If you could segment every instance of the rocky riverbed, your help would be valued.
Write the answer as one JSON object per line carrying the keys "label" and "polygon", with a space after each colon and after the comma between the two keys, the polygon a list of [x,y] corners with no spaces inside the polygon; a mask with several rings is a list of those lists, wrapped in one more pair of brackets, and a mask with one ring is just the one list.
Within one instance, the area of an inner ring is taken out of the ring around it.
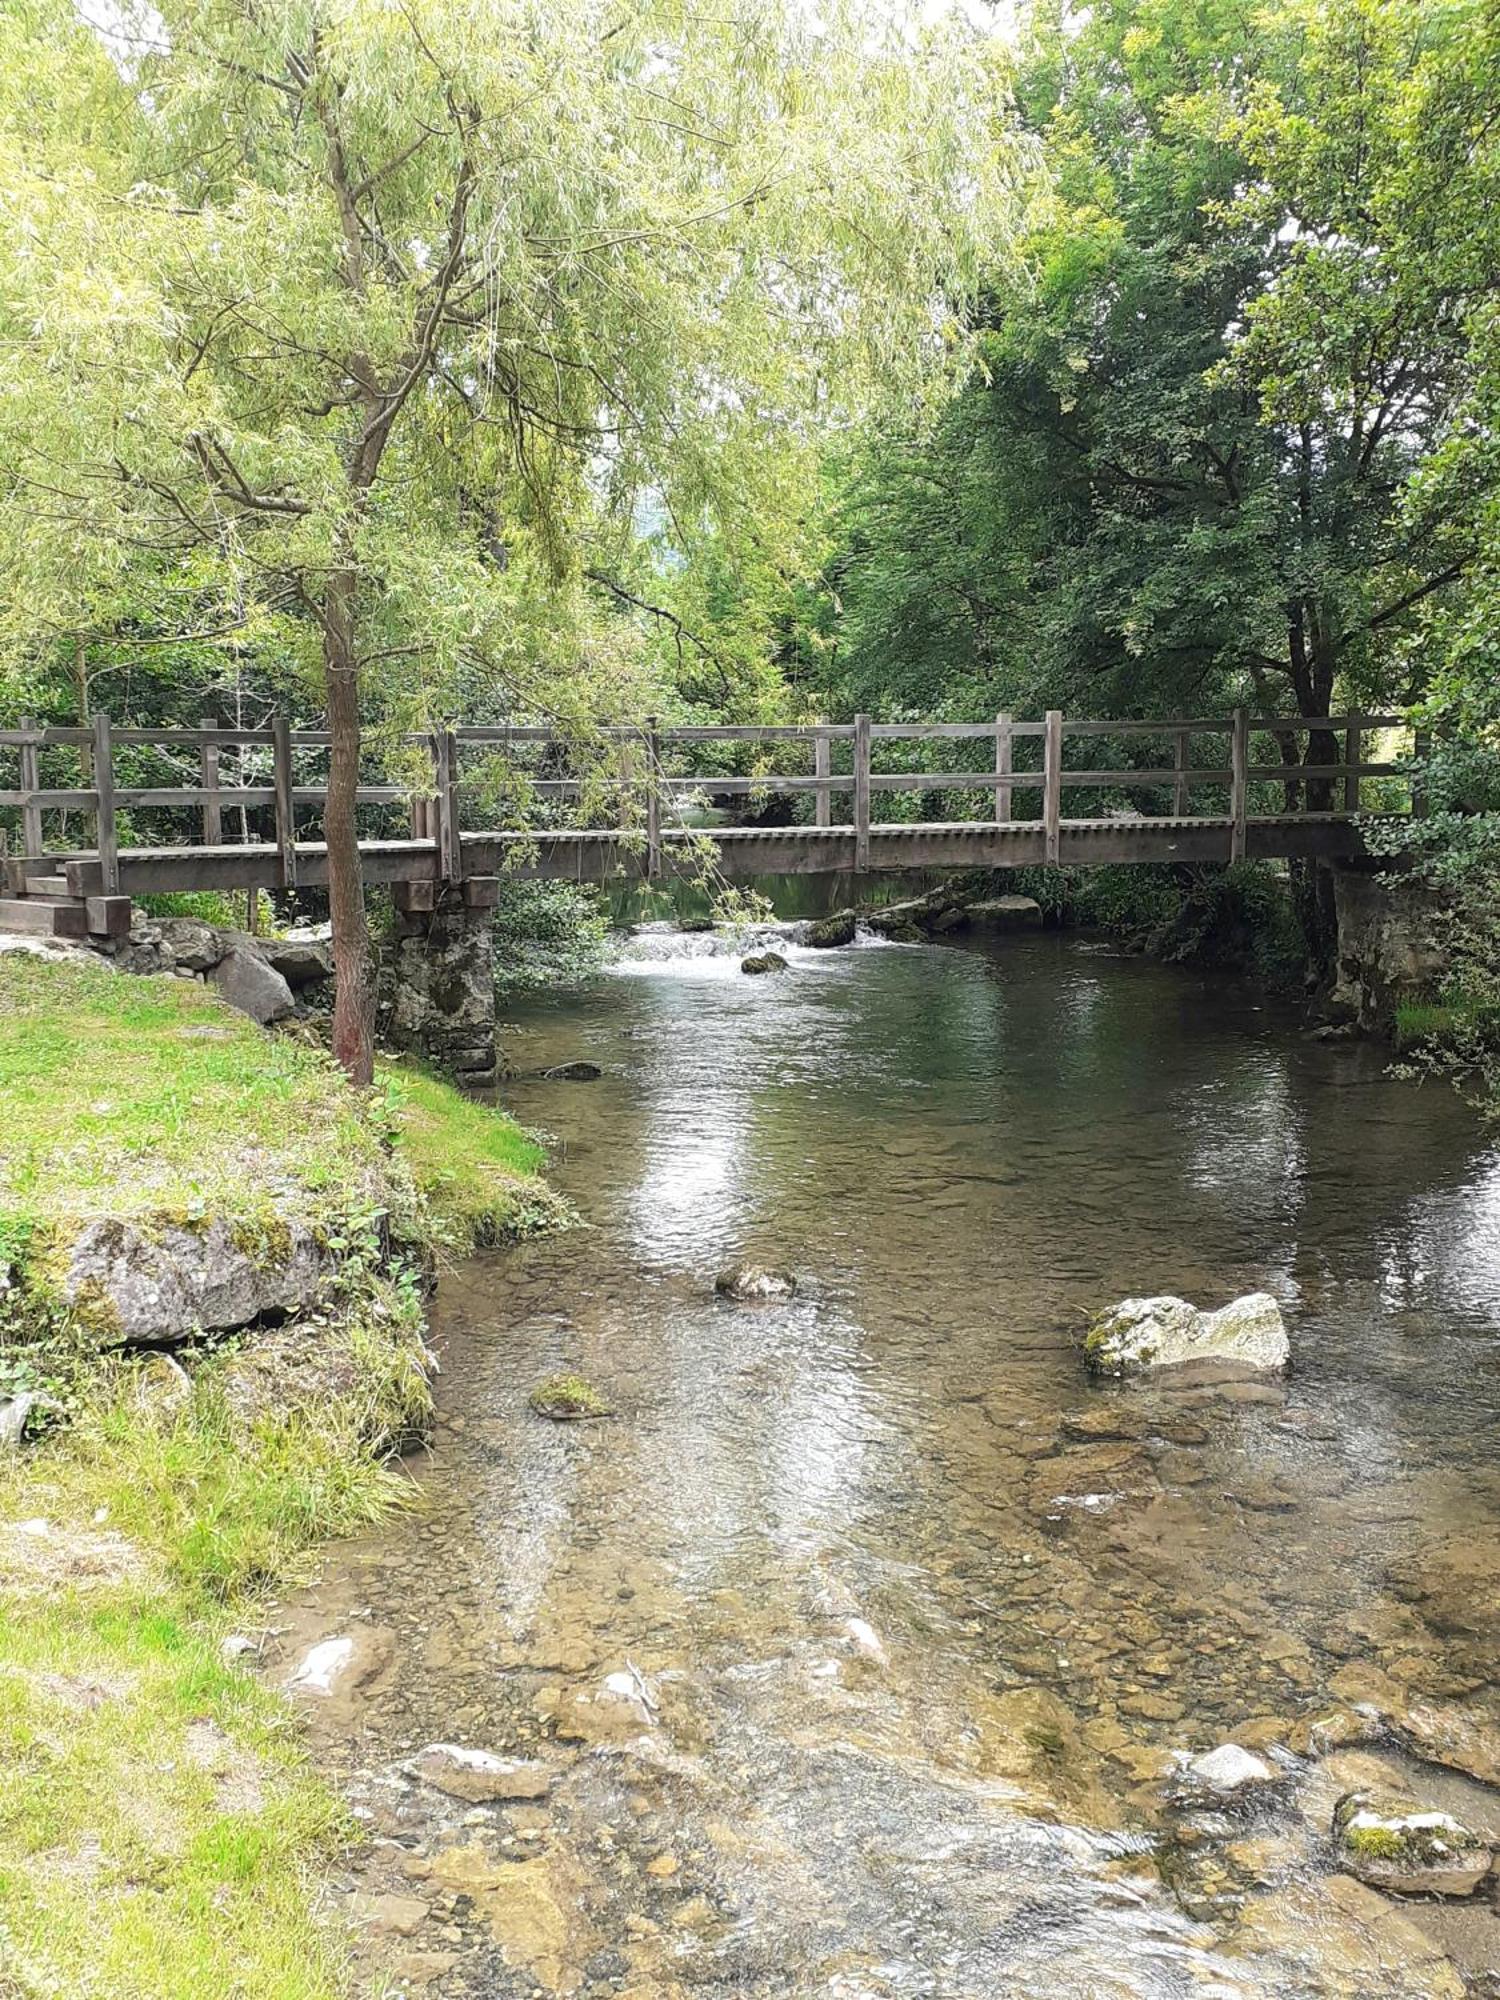
{"label": "rocky riverbed", "polygon": [[[1492,1994],[1500,1975],[1491,1857],[1500,1845],[1500,1404],[1489,1361],[1500,1318],[1499,1163],[1458,1107],[1390,1082],[1372,1050],[1310,1043],[1245,1002],[1173,973],[1034,936],[979,951],[807,952],[777,981],[699,976],[710,955],[633,962],[592,998],[538,1007],[512,1031],[529,1072],[515,1107],[560,1138],[563,1180],[596,1225],[583,1236],[468,1265],[439,1294],[439,1430],[405,1522],[339,1554],[261,1639],[262,1672],[287,1682],[320,1647],[345,1646],[327,1685],[298,1691],[320,1757],[341,1771],[365,1833],[339,1888],[361,1963],[433,1995],[942,1996],[1055,1993],[1065,2000]],[[1286,1313],[1290,1369],[1244,1380],[1090,1379],[1081,1349],[1089,1315],[1122,1296],[1171,1292],[1209,1307],[1259,1290]],[[1453,1823],[1458,1861],[1359,1843],[1356,1797],[1399,1834],[1403,1815]],[[599,1387],[608,1417],[559,1425],[531,1408],[534,1385],[566,1368]],[[772,1300],[717,1296],[715,1274],[742,1262],[795,1270],[796,1292]],[[582,1091],[540,1073],[586,1057],[603,1073]],[[438,1745],[495,1759],[474,1777]]]}

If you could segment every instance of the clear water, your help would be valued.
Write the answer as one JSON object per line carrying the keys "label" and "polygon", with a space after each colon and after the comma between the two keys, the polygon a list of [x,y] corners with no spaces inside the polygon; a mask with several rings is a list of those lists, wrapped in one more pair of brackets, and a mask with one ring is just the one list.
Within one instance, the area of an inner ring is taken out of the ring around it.
{"label": "clear water", "polygon": [[[437,1299],[443,1421],[411,1518],[344,1552],[289,1611],[288,1648],[357,1615],[391,1635],[392,1662],[324,1731],[386,1839],[361,1862],[360,1881],[463,1840],[497,1856],[504,1880],[448,1909],[455,1960],[433,1992],[949,1997],[1450,1994],[1500,1958],[1489,1908],[1394,1904],[1334,1879],[1327,1815],[1357,1763],[1460,1790],[1471,1817],[1491,1810],[1488,1791],[1375,1746],[1319,1763],[1306,1724],[1343,1704],[1360,1670],[1496,1726],[1483,1647],[1419,1616],[1401,1568],[1436,1546],[1500,1547],[1500,1152],[1454,1099],[1390,1080],[1380,1050],[1314,1042],[1240,989],[1047,934],[971,949],[886,947],[793,954],[788,973],[751,980],[730,959],[639,954],[585,993],[530,1006],[506,1035],[519,1071],[586,1057],[606,1072],[592,1084],[518,1077],[507,1104],[554,1138],[558,1175],[588,1227],[451,1273]],[[1090,1387],[1077,1346],[1089,1311],[1129,1293],[1175,1291],[1211,1306],[1252,1288],[1274,1291],[1287,1313],[1296,1367],[1284,1385]],[[480,1809],[473,1827],[396,1781],[403,1753],[435,1738],[543,1756],[558,1778],[545,1806]],[[1186,1811],[1170,1794],[1184,1756],[1249,1738],[1279,1774],[1271,1791],[1227,1813]],[[610,1420],[557,1426],[529,1413],[528,1389],[559,1367],[585,1373],[615,1406]],[[753,1308],[714,1297],[715,1272],[746,1257],[795,1270],[796,1299]],[[617,1674],[647,1695],[631,1727],[601,1743],[558,1740],[559,1717],[631,1715],[619,1702],[569,1707]]]}

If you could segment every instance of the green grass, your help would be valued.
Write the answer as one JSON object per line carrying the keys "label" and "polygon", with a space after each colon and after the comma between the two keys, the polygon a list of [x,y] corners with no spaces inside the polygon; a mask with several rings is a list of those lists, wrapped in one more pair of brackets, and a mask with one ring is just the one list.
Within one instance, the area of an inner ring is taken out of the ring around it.
{"label": "green grass", "polygon": [[342,1203],[352,1182],[369,1187],[382,1170],[382,1138],[324,1054],[290,1036],[267,1034],[195,981],[123,976],[98,965],[52,962],[17,953],[0,956],[0,1126],[7,1138],[0,1160],[0,1207],[12,1227],[49,1228],[102,1215],[170,1214],[188,1219],[222,1203],[260,1211],[285,1198],[327,1197]]}
{"label": "green grass", "polygon": [[322,1051],[289,1035],[268,1035],[194,981],[130,978],[86,963],[64,965],[14,953],[0,957],[0,1195],[0,1257],[46,1237],[65,1240],[72,1228],[100,1216],[192,1222],[213,1212],[231,1212],[242,1229],[269,1228],[287,1210],[333,1225],[391,1193],[390,1152],[406,1164],[425,1209],[417,1223],[459,1250],[499,1242],[563,1220],[564,1206],[538,1176],[543,1150],[515,1122],[412,1063],[384,1063],[374,1102],[361,1101]]}
{"label": "green grass", "polygon": [[1394,1015],[1394,1039],[1398,1051],[1405,1053],[1419,1048],[1442,1049],[1492,1039],[1500,1032],[1500,1015],[1494,1007],[1473,999],[1461,997],[1451,1000],[1404,1000],[1397,1003]]}
{"label": "green grass", "polygon": [[[219,1650],[231,1630],[255,1630],[269,1593],[299,1578],[320,1541],[369,1526],[411,1490],[383,1457],[427,1413],[419,1261],[435,1247],[498,1239],[557,1218],[562,1206],[538,1177],[542,1150],[509,1119],[406,1063],[385,1065],[375,1091],[354,1093],[320,1050],[255,1028],[199,985],[19,956],[0,958],[0,1256],[22,1267],[0,1319],[0,1389],[30,1372],[66,1388],[69,1420],[0,1466],[0,1991],[5,2000],[205,2000],[332,2000],[346,1991],[344,1943],[316,1917],[318,1881],[349,1831],[334,1793],[308,1768],[284,1702]],[[146,1396],[143,1363],[96,1352],[37,1276],[69,1230],[94,1217],[186,1220],[226,1212],[256,1228],[281,1215],[316,1217],[349,1252],[324,1301],[284,1329],[199,1351],[187,1394]],[[382,1266],[371,1208],[390,1215],[409,1261]],[[27,1361],[71,1343],[72,1363],[58,1375]],[[26,1536],[14,1524],[41,1520],[48,1533]]]}
{"label": "green grass", "polygon": [[[263,2000],[331,2000],[343,1991],[343,1942],[314,1916],[316,1879],[350,1831],[334,1793],[310,1771],[280,1698],[219,1651],[229,1630],[256,1624],[264,1590],[296,1577],[319,1539],[367,1526],[401,1498],[405,1485],[367,1450],[364,1429],[371,1387],[242,1423],[224,1395],[224,1361],[198,1371],[190,1399],[170,1407],[140,1406],[128,1361],[110,1363],[68,1428],[0,1470],[0,1524],[45,1520],[43,1538],[0,1526],[0,1855],[0,1993],[32,2000],[56,1994],[114,2000],[187,2000],[237,1992]],[[392,1386],[394,1344],[388,1342],[384,1378]]]}
{"label": "green grass", "polygon": [[465,1250],[491,1245],[565,1222],[569,1211],[538,1174],[545,1158],[540,1144],[524,1130],[486,1104],[463,1096],[446,1082],[411,1062],[382,1063],[378,1078],[385,1091],[399,1151],[407,1163],[418,1192],[454,1247]]}

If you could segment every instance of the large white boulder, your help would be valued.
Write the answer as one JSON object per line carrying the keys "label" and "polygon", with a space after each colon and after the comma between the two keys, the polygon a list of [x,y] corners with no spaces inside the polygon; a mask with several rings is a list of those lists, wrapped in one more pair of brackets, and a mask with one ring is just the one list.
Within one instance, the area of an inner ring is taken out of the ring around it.
{"label": "large white boulder", "polygon": [[1117,1376],[1192,1363],[1210,1363],[1245,1371],[1277,1371],[1286,1367],[1290,1348],[1280,1308],[1273,1296],[1262,1292],[1247,1295],[1214,1312],[1202,1312],[1184,1299],[1171,1295],[1126,1299],[1100,1316],[1090,1329],[1083,1346],[1087,1365],[1096,1374]]}

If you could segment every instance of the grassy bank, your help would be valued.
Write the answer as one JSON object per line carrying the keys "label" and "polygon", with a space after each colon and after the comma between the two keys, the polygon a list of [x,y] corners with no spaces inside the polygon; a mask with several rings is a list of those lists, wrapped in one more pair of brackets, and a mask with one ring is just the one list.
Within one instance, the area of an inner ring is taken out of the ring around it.
{"label": "grassy bank", "polygon": [[[0,1389],[45,1386],[68,1406],[43,1439],[0,1463],[0,1995],[192,2000],[218,1994],[307,2000],[341,1991],[342,1944],[317,1918],[317,1881],[345,1832],[336,1800],[305,1766],[286,1709],[220,1649],[231,1632],[253,1630],[264,1593],[297,1574],[318,1541],[373,1521],[403,1495],[382,1451],[424,1415],[422,1269],[436,1256],[554,1220],[558,1206],[537,1177],[540,1150],[508,1120],[417,1070],[393,1065],[367,1097],[355,1096],[317,1049],[257,1030],[197,984],[0,956],[0,1258],[11,1270],[0,1300]],[[109,1354],[59,1295],[60,1260],[73,1231],[102,1216],[147,1229],[230,1213],[270,1240],[291,1212],[313,1220],[339,1265],[314,1305],[276,1332],[194,1345],[182,1374],[161,1358]]]}

